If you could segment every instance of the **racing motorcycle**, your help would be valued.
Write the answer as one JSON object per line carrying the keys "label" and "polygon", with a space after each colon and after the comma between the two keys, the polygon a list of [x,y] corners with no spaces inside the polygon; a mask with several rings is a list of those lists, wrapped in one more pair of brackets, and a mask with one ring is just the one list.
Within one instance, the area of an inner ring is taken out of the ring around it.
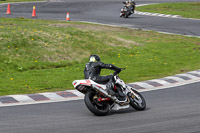
{"label": "racing motorcycle", "polygon": [[125,2],[123,2],[124,4],[123,8],[122,8],[120,13],[120,17],[128,18],[131,14],[133,14],[132,10],[131,12],[130,6],[129,8]]}
{"label": "racing motorcycle", "polygon": [[84,99],[85,104],[90,111],[94,114],[98,116],[103,116],[107,114],[110,110],[117,110],[129,108],[130,106],[139,111],[141,111],[145,109],[146,107],[146,103],[144,97],[136,90],[129,86],[125,84],[123,80],[120,79],[118,74],[121,72],[114,72],[113,77],[114,75],[115,83],[114,89],[115,95],[109,95],[106,90],[106,85],[104,84],[99,84],[90,79],[80,80],[76,80],[72,82],[73,85],[75,89],[84,94],[85,94]]}

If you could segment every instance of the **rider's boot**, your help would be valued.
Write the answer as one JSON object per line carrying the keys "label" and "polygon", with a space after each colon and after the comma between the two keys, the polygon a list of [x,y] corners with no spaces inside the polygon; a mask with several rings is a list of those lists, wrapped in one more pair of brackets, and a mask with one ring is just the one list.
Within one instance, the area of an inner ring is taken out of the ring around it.
{"label": "rider's boot", "polygon": [[121,101],[122,101],[126,100],[126,96],[123,92],[119,91],[118,90],[118,94],[117,98]]}

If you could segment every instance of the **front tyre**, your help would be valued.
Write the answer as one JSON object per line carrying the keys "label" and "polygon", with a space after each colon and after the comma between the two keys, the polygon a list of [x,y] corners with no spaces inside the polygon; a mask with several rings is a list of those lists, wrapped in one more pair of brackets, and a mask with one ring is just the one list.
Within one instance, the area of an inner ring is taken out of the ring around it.
{"label": "front tyre", "polygon": [[143,96],[137,91],[133,89],[132,90],[136,95],[136,96],[132,94],[129,95],[130,103],[129,104],[135,109],[139,111],[145,110],[146,106],[146,102]]}
{"label": "front tyre", "polygon": [[96,92],[92,91],[88,91],[85,95],[84,100],[85,104],[90,111],[94,114],[98,116],[102,116],[106,115],[109,111],[109,104],[101,102],[98,102],[98,100]]}

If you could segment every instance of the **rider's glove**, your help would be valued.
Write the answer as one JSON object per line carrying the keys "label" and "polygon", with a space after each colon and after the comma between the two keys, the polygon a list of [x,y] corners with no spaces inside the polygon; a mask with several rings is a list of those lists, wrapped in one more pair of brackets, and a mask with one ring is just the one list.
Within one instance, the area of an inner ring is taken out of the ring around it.
{"label": "rider's glove", "polygon": [[118,73],[121,72],[121,68],[117,68],[116,72]]}

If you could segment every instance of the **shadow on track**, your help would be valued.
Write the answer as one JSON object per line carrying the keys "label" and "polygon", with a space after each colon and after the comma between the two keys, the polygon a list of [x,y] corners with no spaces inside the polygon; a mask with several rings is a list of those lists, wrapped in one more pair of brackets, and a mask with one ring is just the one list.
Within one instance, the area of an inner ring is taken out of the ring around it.
{"label": "shadow on track", "polygon": [[131,20],[135,19],[144,18],[141,16],[131,16],[127,18],[122,18],[121,16],[121,19],[127,20]]}
{"label": "shadow on track", "polygon": [[143,111],[139,111],[135,110],[134,109],[130,107],[131,108],[120,110],[116,110],[118,111],[111,110],[107,115],[103,116],[97,116],[89,112],[87,115],[89,116],[102,117],[111,116],[121,114],[135,113],[140,112],[145,112],[151,109],[152,108],[147,108]]}

